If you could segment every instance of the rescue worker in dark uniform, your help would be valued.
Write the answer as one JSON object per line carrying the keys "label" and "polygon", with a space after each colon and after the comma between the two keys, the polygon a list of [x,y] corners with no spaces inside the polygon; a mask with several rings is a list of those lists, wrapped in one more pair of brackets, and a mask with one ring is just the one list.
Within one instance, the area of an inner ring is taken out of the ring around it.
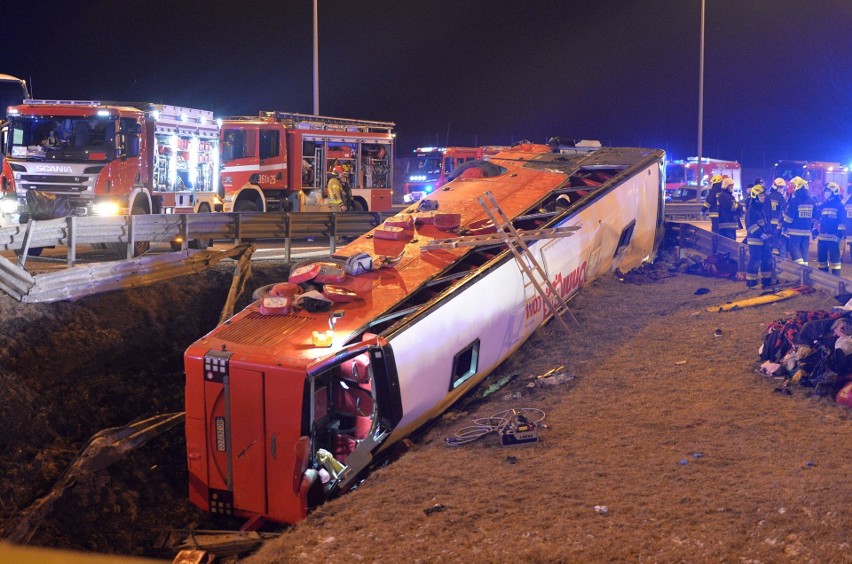
{"label": "rescue worker in dark uniform", "polygon": [[774,180],[766,197],[767,204],[771,219],[772,229],[772,254],[786,259],[787,251],[787,241],[786,234],[782,240],[781,225],[784,208],[786,205],[786,200],[782,192],[786,187],[786,181],[779,177]]}
{"label": "rescue worker in dark uniform", "polygon": [[765,187],[761,184],[755,184],[750,191],[750,201],[746,216],[746,240],[749,251],[749,259],[747,264],[746,283],[748,288],[756,288],[759,278],[763,289],[765,289],[772,285],[772,242],[774,229],[771,222],[771,210]]}
{"label": "rescue worker in dark uniform", "polygon": [[733,195],[733,191],[734,181],[730,178],[724,178],[721,183],[722,187],[717,196],[717,202],[719,229],[719,234],[732,240],[736,241],[736,232],[740,224],[741,208]]}
{"label": "rescue worker in dark uniform", "polygon": [[794,190],[793,196],[788,203],[783,215],[782,227],[786,229],[789,240],[789,250],[793,261],[802,265],[807,265],[809,257],[809,244],[813,226],[815,206],[814,202],[808,193],[808,183],[798,175],[791,180]]}
{"label": "rescue worker in dark uniform", "polygon": [[711,186],[703,204],[701,214],[707,213],[711,221],[711,231],[714,233],[719,234],[719,217],[717,196],[721,189],[722,179],[722,175],[716,174],[710,180]]}
{"label": "rescue worker in dark uniform", "polygon": [[[845,229],[846,233],[852,233],[852,190],[850,190],[850,194],[845,203]],[[852,255],[852,241],[849,241],[850,255]],[[841,245],[841,258],[844,251],[843,247]]]}
{"label": "rescue worker in dark uniform", "polygon": [[819,207],[816,227],[817,233],[817,261],[819,270],[840,276],[841,272],[841,255],[840,242],[845,236],[845,207],[840,198],[840,185],[830,181],[824,188],[825,201]]}

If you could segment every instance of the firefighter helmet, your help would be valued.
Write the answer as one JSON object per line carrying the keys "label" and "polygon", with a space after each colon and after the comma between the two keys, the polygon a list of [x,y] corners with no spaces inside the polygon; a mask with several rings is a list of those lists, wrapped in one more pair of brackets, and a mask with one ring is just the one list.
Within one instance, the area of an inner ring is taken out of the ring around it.
{"label": "firefighter helmet", "polygon": [[757,198],[760,194],[764,194],[765,192],[765,187],[761,184],[756,184],[751,188],[750,192],[751,198]]}
{"label": "firefighter helmet", "polygon": [[839,196],[841,191],[840,192],[840,187],[837,183],[833,182],[830,182],[825,185],[824,191],[829,191],[834,195]]}
{"label": "firefighter helmet", "polygon": [[779,189],[784,188],[787,186],[787,182],[783,178],[779,177],[773,181],[773,185],[774,187]]}
{"label": "firefighter helmet", "polygon": [[791,181],[795,192],[802,189],[806,189],[808,187],[808,183],[802,178],[796,175]]}
{"label": "firefighter helmet", "polygon": [[712,184],[722,183],[723,178],[720,174],[716,174],[711,177],[710,182]]}
{"label": "firefighter helmet", "polygon": [[722,188],[725,189],[731,188],[734,186],[735,182],[729,177],[725,177],[720,180],[722,185]]}

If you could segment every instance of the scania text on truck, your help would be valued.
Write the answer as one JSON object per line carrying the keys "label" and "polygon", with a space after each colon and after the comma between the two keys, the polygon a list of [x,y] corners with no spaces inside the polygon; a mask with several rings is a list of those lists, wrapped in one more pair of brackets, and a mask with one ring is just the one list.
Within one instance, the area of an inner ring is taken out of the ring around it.
{"label": "scania text on truck", "polygon": [[221,122],[221,184],[225,212],[306,211],[326,212],[340,210],[332,205],[325,191],[330,175],[337,175],[345,189],[346,210],[390,212],[392,203],[394,123],[268,111],[255,116],[226,118]]}
{"label": "scania text on truck", "polygon": [[408,160],[407,170],[405,175],[404,192],[403,198],[405,203],[409,203],[419,200],[447,183],[449,177],[456,167],[468,161],[483,157],[476,147],[421,147],[414,150],[414,156]]}
{"label": "scania text on truck", "polygon": [[[686,194],[685,190],[691,189],[698,190],[707,185],[711,177],[717,174],[734,179],[734,194],[738,201],[742,199],[741,166],[737,161],[731,161],[702,157],[700,167],[698,166],[697,157],[691,157],[686,160],[674,160],[666,162],[666,195],[677,200],[682,198]],[[695,190],[689,192],[695,195]]]}
{"label": "scania text on truck", "polygon": [[787,193],[792,194],[793,188],[790,182],[794,177],[799,176],[808,182],[809,194],[819,202],[823,202],[823,191],[826,184],[830,182],[836,182],[840,187],[844,198],[847,194],[848,174],[848,168],[839,163],[815,161],[801,161],[781,160],[774,164],[771,174],[772,180],[779,177],[786,180],[788,184]]}
{"label": "scania text on truck", "polygon": [[[216,195],[218,160],[218,127],[210,111],[147,103],[46,100],[25,100],[21,105],[8,108],[8,119],[0,128],[0,152],[5,157],[0,175],[0,214],[5,224],[70,216],[210,212],[222,207]],[[143,252],[149,243],[139,242],[136,252]],[[195,242],[193,246],[206,246],[206,242]]]}

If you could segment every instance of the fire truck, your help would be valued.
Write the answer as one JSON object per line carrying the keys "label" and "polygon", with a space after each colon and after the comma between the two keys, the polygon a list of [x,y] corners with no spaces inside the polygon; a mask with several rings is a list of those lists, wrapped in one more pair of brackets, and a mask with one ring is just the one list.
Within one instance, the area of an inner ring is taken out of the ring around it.
{"label": "fire truck", "polygon": [[671,197],[678,197],[675,191],[686,189],[707,186],[711,177],[717,174],[730,177],[734,180],[734,195],[738,201],[742,199],[741,168],[739,162],[701,157],[701,167],[698,166],[697,157],[692,157],[686,160],[678,160],[668,161],[666,165],[666,196]]}
{"label": "fire truck", "polygon": [[347,210],[387,212],[391,210],[392,198],[394,123],[329,117],[272,111],[265,111],[256,116],[227,118],[221,122],[221,182],[225,212],[304,211],[338,211],[324,192],[330,176],[336,174],[343,185]]}
{"label": "fire truck", "polygon": [[793,188],[790,184],[791,179],[798,176],[808,181],[809,194],[819,202],[823,200],[823,191],[826,184],[833,181],[839,185],[843,194],[847,194],[848,174],[848,168],[838,163],[811,161],[797,161],[783,160],[775,163],[771,173],[772,179],[780,177],[785,179],[788,183],[787,194],[791,195]]}
{"label": "fire truck", "polygon": [[484,157],[483,153],[474,147],[450,147],[446,148],[432,147],[422,147],[414,150],[414,156],[409,160],[407,168],[403,199],[407,203],[419,200],[447,183],[449,177],[456,167],[468,161]]}
{"label": "fire truck", "polygon": [[[8,109],[8,120],[0,126],[0,152],[4,157],[0,183],[0,217],[4,224],[25,223],[31,219],[39,220],[70,216],[211,212],[222,208],[216,194],[218,160],[218,127],[210,111],[147,103],[49,100],[29,100]],[[139,242],[137,254],[147,249],[148,242]],[[193,247],[207,247],[208,241],[194,241]]]}

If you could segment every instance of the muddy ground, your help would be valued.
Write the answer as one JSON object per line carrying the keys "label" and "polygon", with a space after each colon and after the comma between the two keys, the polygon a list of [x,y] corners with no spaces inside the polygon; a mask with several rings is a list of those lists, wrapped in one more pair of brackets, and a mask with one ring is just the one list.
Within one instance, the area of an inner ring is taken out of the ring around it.
{"label": "muddy ground", "polygon": [[[567,336],[556,322],[540,329],[518,354],[500,367],[488,382],[514,376],[505,387],[485,398],[469,397],[416,439],[401,458],[374,471],[358,489],[315,510],[306,521],[267,544],[248,561],[574,561],[637,560],[852,561],[849,538],[852,462],[847,454],[852,423],[848,411],[802,387],[789,396],[772,392],[780,383],[756,374],[757,354],[768,321],[792,316],[796,310],[828,309],[837,304],[831,296],[819,293],[731,313],[710,313],[705,307],[750,295],[743,283],[678,273],[668,278],[662,265],[648,276],[631,277],[628,283],[611,275],[586,287],[570,305],[578,323]],[[6,537],[18,522],[22,511],[48,492],[93,433],[147,415],[183,410],[181,354],[185,346],[215,325],[231,279],[232,267],[222,266],[203,275],[65,304],[24,306],[0,296],[0,379],[5,390],[0,405],[0,531]],[[56,504],[31,539],[37,545],[170,558],[174,554],[161,546],[165,528],[231,529],[239,524],[212,520],[187,504],[182,428],[158,437],[125,459],[75,484]],[[493,434],[462,447],[449,447],[444,440],[477,419],[520,406],[541,409],[547,414],[538,444],[501,448]],[[285,277],[285,265],[256,265],[253,287]],[[530,387],[536,376],[561,366],[559,385]]]}

